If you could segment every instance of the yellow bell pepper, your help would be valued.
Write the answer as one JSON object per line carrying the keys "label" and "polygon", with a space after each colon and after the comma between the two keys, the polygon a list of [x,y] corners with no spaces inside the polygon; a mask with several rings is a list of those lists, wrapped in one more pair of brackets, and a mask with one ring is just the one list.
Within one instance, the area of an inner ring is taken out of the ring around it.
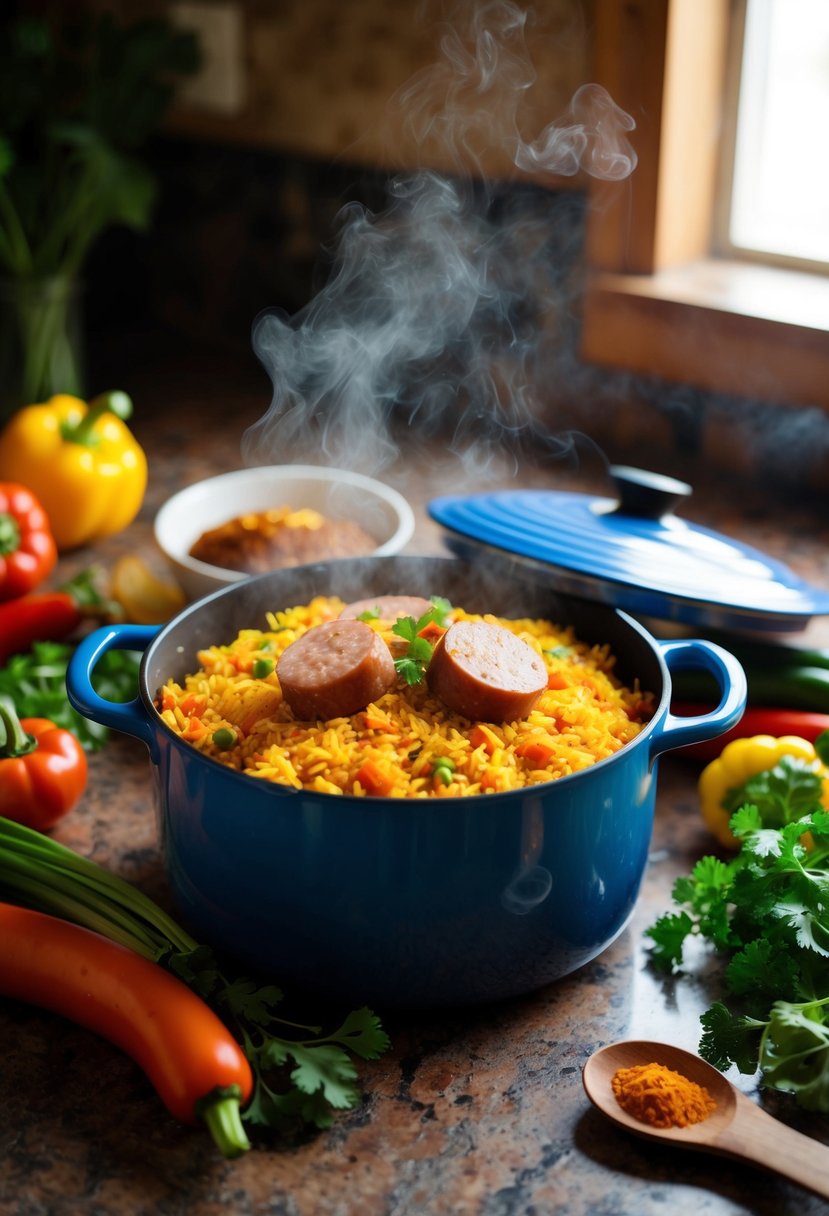
{"label": "yellow bell pepper", "polygon": [[829,772],[820,761],[812,743],[795,735],[777,737],[761,734],[745,738],[736,739],[726,745],[718,758],[710,762],[701,773],[698,782],[702,816],[709,829],[721,845],[730,848],[738,848],[740,843],[730,830],[729,823],[733,811],[726,806],[729,793],[745,784],[748,780],[759,773],[773,769],[784,756],[791,756],[802,760],[823,777],[823,804],[829,808]]}
{"label": "yellow bell pepper", "polygon": [[135,518],[143,501],[147,480],[147,457],[124,422],[132,412],[132,401],[124,392],[109,392],[87,404],[74,396],[56,395],[47,402],[24,407],[14,414],[0,435],[0,478],[11,478],[27,487],[38,497],[47,514],[59,550],[67,550],[122,531]]}

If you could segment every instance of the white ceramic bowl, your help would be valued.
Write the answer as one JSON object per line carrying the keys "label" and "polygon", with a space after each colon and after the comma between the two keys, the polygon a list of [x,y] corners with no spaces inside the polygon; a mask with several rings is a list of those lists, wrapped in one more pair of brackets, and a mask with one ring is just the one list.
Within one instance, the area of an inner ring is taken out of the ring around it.
{"label": "white ceramic bowl", "polygon": [[398,554],[412,537],[415,523],[411,506],[395,489],[364,475],[330,467],[289,465],[240,469],[192,484],[170,497],[157,513],[154,526],[156,541],[165,556],[177,581],[190,599],[197,599],[247,577],[244,573],[204,563],[189,556],[189,550],[201,534],[242,514],[290,505],[292,509],[312,508],[332,519],[349,519],[358,523],[378,541],[373,556]]}

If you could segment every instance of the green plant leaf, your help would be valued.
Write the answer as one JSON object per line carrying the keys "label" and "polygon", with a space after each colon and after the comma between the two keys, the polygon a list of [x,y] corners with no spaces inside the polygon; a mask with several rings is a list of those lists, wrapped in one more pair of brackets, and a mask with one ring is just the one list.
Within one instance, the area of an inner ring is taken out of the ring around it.
{"label": "green plant leaf", "polygon": [[804,1109],[825,1111],[829,1109],[829,1027],[824,1019],[822,1003],[796,1004],[780,1001],[773,1006],[763,1041],[760,1062],[765,1082],[774,1088],[795,1094],[798,1102]]}
{"label": "green plant leaf", "polygon": [[665,913],[645,932],[652,942],[650,957],[656,966],[669,971],[682,965],[685,939],[692,933],[695,924],[686,910],[675,914]]}
{"label": "green plant leaf", "polygon": [[675,881],[673,896],[682,911],[661,916],[646,933],[654,943],[652,953],[654,964],[674,969],[681,966],[684,943],[692,932],[708,942],[726,963],[723,973],[725,990],[743,1005],[732,1012],[721,999],[714,1002],[701,1018],[700,1053],[721,1070],[735,1064],[744,1074],[761,1070],[763,1084],[794,1094],[802,1107],[829,1113],[829,815],[820,802],[824,785],[810,763],[789,757],[742,788],[749,801],[735,809],[730,826],[740,841],[739,854],[727,864],[710,857],[700,859],[690,874]]}
{"label": "green plant leaf", "polygon": [[354,1063],[342,1048],[332,1044],[309,1045],[291,1043],[288,1050],[297,1064],[290,1077],[298,1089],[307,1094],[312,1095],[320,1091],[331,1106],[337,1109],[349,1109],[359,1101],[359,1091],[354,1084],[357,1074]]}
{"label": "green plant leaf", "polygon": [[702,1057],[724,1072],[733,1062],[742,1073],[751,1075],[758,1070],[758,1051],[763,1025],[750,1019],[732,1014],[722,1002],[715,1002],[701,1018],[703,1032],[699,1049]]}
{"label": "green plant leaf", "polygon": [[12,167],[15,161],[15,155],[14,150],[9,140],[4,136],[0,134],[0,178],[6,175]]}
{"label": "green plant leaf", "polygon": [[340,1027],[329,1035],[329,1039],[338,1042],[364,1059],[376,1059],[389,1049],[389,1039],[382,1027],[379,1017],[365,1006],[349,1013]]}
{"label": "green plant leaf", "polygon": [[0,153],[0,180],[6,189],[0,204],[0,262],[8,273],[49,275],[76,273],[99,234],[115,224],[144,230],[152,218],[156,187],[152,174],[135,156],[161,121],[173,97],[177,81],[198,67],[199,49],[196,37],[161,18],[120,23],[111,12],[78,17],[53,7],[49,19],[7,17],[0,20],[0,115],[3,126]]}

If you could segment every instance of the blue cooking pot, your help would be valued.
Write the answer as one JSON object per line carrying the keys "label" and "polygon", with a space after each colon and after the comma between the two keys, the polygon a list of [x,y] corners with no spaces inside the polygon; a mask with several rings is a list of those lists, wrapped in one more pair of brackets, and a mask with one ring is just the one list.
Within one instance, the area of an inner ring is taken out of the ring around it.
{"label": "blue cooking pot", "polygon": [[[80,644],[66,678],[70,701],[84,716],[144,741],[150,753],[166,874],[178,912],[196,937],[287,985],[381,1008],[420,1008],[490,1001],[528,992],[570,973],[602,952],[624,929],[639,893],[652,831],[658,758],[664,751],[718,736],[738,722],[746,702],[746,677],[734,656],[703,640],[658,641],[626,613],[558,593],[508,559],[468,565],[455,559],[399,556],[335,562],[278,571],[238,583],[192,605],[161,629],[127,625],[98,629]],[[162,683],[196,669],[199,648],[231,641],[242,627],[265,627],[265,612],[300,604],[323,592],[352,600],[375,594],[441,595],[469,610],[508,616],[540,616],[574,627],[582,641],[608,643],[618,659],[618,674],[655,693],[657,710],[639,736],[613,756],[578,774],[528,789],[459,799],[414,800],[326,795],[271,784],[228,769],[187,745],[164,724],[153,702]],[[139,695],[127,705],[104,701],[92,689],[92,674],[101,657],[112,647],[143,651]],[[708,715],[682,719],[670,713],[671,672],[686,667],[708,670],[719,690],[719,705]]]}

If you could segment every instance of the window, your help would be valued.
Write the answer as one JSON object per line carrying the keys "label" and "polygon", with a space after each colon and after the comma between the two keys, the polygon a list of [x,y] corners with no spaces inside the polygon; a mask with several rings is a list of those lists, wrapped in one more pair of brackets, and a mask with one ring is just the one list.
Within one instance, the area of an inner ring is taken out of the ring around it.
{"label": "window", "polygon": [[735,33],[741,53],[735,57],[734,85],[728,95],[737,94],[732,104],[736,114],[734,155],[724,166],[731,179],[731,197],[721,244],[736,254],[805,264],[829,272],[829,162],[825,154],[825,133],[829,131],[829,4],[824,0],[746,0]]}
{"label": "window", "polygon": [[[735,396],[792,405],[818,405],[829,411],[829,277],[715,255],[715,217],[723,195],[718,183],[724,132],[727,72],[737,0],[594,0],[594,77],[637,122],[638,167],[627,183],[591,187],[592,203],[588,234],[588,281],[583,310],[582,355],[588,361]],[[816,126],[815,150],[823,154],[821,127]],[[784,160],[780,162],[780,173],[790,173]],[[787,13],[794,0],[782,0]]]}

